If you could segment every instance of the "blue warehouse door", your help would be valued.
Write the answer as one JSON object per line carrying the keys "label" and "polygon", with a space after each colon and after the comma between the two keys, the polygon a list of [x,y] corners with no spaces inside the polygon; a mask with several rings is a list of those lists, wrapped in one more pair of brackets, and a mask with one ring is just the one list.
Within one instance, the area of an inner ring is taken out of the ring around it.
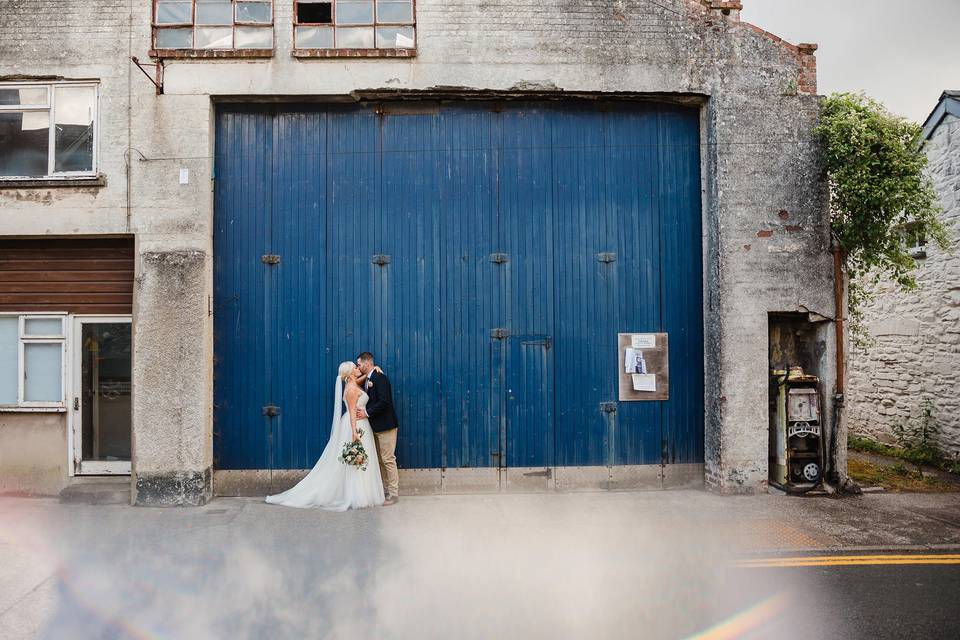
{"label": "blue warehouse door", "polygon": [[[703,461],[703,356],[698,111],[688,108],[620,103],[415,103],[341,106],[224,106],[217,115],[214,262],[215,308],[215,462],[218,469],[301,469],[310,467],[322,451],[328,432],[336,365],[371,349],[392,379],[400,423],[398,458],[404,468],[534,467],[660,464]],[[617,332],[669,332],[671,397],[664,402],[617,403]]]}

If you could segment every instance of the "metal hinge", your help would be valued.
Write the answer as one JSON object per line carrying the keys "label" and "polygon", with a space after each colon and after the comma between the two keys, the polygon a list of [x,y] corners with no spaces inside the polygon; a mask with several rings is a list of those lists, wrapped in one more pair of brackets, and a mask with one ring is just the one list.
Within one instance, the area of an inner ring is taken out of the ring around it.
{"label": "metal hinge", "polygon": [[279,407],[274,405],[267,405],[262,408],[262,415],[269,417],[276,417],[279,413]]}
{"label": "metal hinge", "polygon": [[372,257],[372,263],[381,266],[391,263],[391,256],[387,255],[377,254]]}
{"label": "metal hinge", "polygon": [[490,331],[491,338],[496,339],[502,339],[507,338],[510,334],[509,329],[505,328],[495,328]]}
{"label": "metal hinge", "polygon": [[601,412],[606,413],[617,413],[617,402],[604,402],[600,404],[600,408]]}
{"label": "metal hinge", "polygon": [[273,254],[266,254],[261,256],[261,262],[268,265],[275,265],[280,263],[280,256]]}
{"label": "metal hinge", "polygon": [[73,409],[75,410],[79,410],[80,408],[79,397],[75,397],[74,400],[73,405]]}
{"label": "metal hinge", "polygon": [[612,252],[602,252],[597,254],[597,261],[604,263],[610,263],[615,262],[617,258],[617,254]]}
{"label": "metal hinge", "polygon": [[509,261],[509,254],[503,253],[492,253],[489,257],[490,261],[496,264],[501,264],[505,263]]}

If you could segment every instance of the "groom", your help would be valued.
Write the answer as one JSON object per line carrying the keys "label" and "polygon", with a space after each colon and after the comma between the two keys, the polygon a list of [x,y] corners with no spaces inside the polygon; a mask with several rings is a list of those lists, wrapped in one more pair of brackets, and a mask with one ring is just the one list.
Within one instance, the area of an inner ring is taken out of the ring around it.
{"label": "groom", "polygon": [[376,371],[374,357],[370,352],[364,352],[358,355],[357,364],[362,373],[367,374],[366,389],[369,399],[365,409],[357,408],[357,419],[367,418],[373,430],[379,455],[379,461],[385,489],[385,506],[396,504],[399,498],[399,488],[398,471],[395,454],[398,422],[393,403],[391,384],[386,374]]}

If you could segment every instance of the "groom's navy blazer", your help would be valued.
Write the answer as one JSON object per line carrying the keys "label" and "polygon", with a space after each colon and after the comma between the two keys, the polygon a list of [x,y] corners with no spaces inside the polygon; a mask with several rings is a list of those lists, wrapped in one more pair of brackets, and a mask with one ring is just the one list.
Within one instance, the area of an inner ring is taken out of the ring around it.
{"label": "groom's navy blazer", "polygon": [[383,373],[374,372],[369,375],[368,381],[373,384],[366,389],[369,399],[365,408],[369,421],[374,432],[380,432],[390,430],[398,427],[398,422],[393,403],[391,385],[388,377]]}

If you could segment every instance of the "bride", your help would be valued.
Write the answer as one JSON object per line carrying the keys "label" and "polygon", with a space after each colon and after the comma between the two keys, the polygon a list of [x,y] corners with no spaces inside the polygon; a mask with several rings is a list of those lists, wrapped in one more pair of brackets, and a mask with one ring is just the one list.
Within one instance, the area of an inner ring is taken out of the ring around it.
{"label": "bride", "polygon": [[[373,432],[367,419],[357,419],[357,409],[364,409],[369,398],[360,386],[365,377],[354,362],[343,362],[339,367],[336,385],[331,433],[327,444],[320,458],[307,476],[291,489],[279,494],[266,497],[266,502],[280,505],[303,508],[316,507],[332,511],[344,511],[382,505],[385,498]],[[344,445],[359,440],[369,457],[366,471],[343,463],[338,459]],[[347,406],[346,414],[342,412],[344,400]]]}

